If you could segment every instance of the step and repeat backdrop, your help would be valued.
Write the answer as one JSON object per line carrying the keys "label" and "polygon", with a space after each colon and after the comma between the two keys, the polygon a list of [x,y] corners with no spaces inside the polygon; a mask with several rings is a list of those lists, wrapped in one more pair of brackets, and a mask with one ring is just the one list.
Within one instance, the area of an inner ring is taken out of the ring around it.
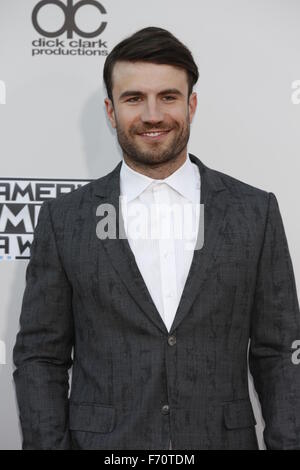
{"label": "step and repeat backdrop", "polygon": [[[159,26],[169,30],[190,48],[200,70],[200,79],[195,89],[198,95],[198,109],[191,128],[189,151],[198,156],[206,165],[260,188],[275,193],[278,199],[293,261],[298,293],[300,285],[300,226],[299,215],[300,131],[300,2],[295,0],[191,0],[184,2],[177,0],[152,1],[134,0],[0,0],[0,275],[1,291],[0,314],[0,449],[21,449],[21,438],[13,380],[12,351],[17,333],[30,247],[41,204],[47,199],[73,190],[111,171],[122,158],[115,134],[105,114],[104,99],[106,95],[102,79],[102,71],[106,57],[115,44],[127,36],[146,26]],[[257,431],[260,447],[264,449],[262,434],[264,425],[258,400],[249,374],[249,385],[257,423]]]}

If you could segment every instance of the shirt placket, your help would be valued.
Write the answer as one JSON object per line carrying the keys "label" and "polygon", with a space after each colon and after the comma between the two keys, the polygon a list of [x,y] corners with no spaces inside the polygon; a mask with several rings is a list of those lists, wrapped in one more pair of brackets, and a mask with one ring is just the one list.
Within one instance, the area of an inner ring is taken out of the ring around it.
{"label": "shirt placket", "polygon": [[174,232],[174,222],[172,212],[166,210],[166,208],[170,208],[170,197],[168,188],[166,184],[162,183],[153,187],[155,206],[156,223],[158,228],[159,238],[158,237],[159,258],[161,277],[161,282],[163,307],[164,321],[169,331],[172,324],[177,307],[177,289],[176,268]]}

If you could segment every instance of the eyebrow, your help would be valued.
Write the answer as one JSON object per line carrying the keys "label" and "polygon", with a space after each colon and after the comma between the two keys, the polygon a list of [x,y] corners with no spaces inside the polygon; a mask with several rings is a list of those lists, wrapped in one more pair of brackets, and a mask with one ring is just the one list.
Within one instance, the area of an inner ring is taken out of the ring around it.
{"label": "eyebrow", "polygon": [[[124,91],[119,97],[119,100],[121,100],[127,97],[132,96],[143,96],[146,94],[142,92],[137,90],[126,90],[128,91]],[[171,88],[160,91],[158,94],[159,96],[169,94],[174,94],[179,96],[183,96],[183,93],[179,90],[175,88]]]}

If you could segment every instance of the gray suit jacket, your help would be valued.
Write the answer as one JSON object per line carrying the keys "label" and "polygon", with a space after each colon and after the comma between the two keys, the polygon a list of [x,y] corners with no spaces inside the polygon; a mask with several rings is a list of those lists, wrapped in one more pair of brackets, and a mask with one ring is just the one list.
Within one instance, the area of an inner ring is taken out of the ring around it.
{"label": "gray suit jacket", "polygon": [[[100,219],[95,213],[99,204],[110,203],[116,208],[118,221],[118,208],[120,162],[112,172],[70,193],[43,203],[31,248],[31,258],[27,268],[19,331],[14,349],[15,381],[22,428],[24,449],[168,449],[170,437],[173,449],[258,449],[255,421],[248,390],[248,345],[250,340],[249,363],[261,404],[265,425],[264,437],[268,449],[300,449],[300,367],[292,363],[292,342],[300,337],[300,315],[292,264],[281,216],[275,195],[253,187],[229,176],[209,168],[190,153],[189,158],[198,165],[201,175],[201,201],[204,205],[205,236],[203,249],[195,251],[188,277],[172,327],[168,331],[150,296],[127,240],[115,238],[99,239],[96,234],[96,225]],[[69,395],[68,370],[72,367],[72,387]]]}

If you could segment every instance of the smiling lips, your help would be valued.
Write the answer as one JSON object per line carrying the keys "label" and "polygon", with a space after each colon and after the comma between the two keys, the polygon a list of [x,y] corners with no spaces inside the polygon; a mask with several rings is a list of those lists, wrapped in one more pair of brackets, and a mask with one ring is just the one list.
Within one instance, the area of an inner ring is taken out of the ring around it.
{"label": "smiling lips", "polygon": [[151,139],[158,139],[165,136],[166,135],[171,131],[169,130],[159,130],[155,131],[152,131],[146,132],[139,134],[140,136],[145,137]]}

